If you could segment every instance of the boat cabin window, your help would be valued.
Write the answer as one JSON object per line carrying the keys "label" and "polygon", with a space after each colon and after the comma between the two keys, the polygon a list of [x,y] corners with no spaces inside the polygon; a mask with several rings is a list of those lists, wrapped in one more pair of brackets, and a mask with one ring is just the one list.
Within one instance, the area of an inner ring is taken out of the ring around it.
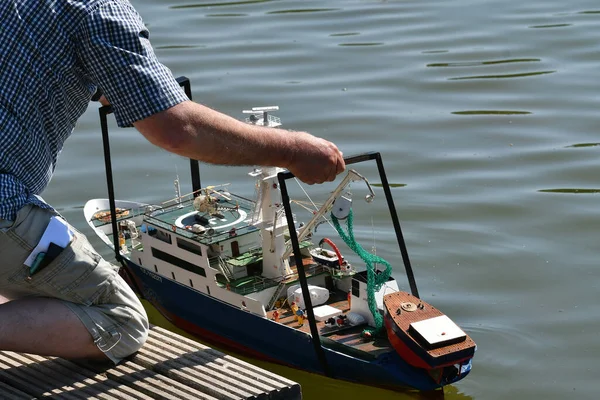
{"label": "boat cabin window", "polygon": [[219,287],[225,287],[228,282],[227,278],[222,274],[221,273],[217,273],[215,276],[215,280]]}
{"label": "boat cabin window", "polygon": [[206,273],[204,268],[198,266],[155,248],[151,248],[152,256],[173,265],[177,266],[186,270],[200,275],[206,277]]}
{"label": "boat cabin window", "polygon": [[250,276],[259,276],[262,274],[263,270],[262,259],[261,261],[255,262],[248,265],[247,266],[247,275]]}
{"label": "boat cabin window", "polygon": [[155,234],[154,235],[155,238],[164,242],[170,244],[172,243],[171,236],[170,234],[166,232],[159,229],[157,229]]}
{"label": "boat cabin window", "polygon": [[202,250],[201,246],[198,245],[181,238],[176,238],[178,248],[179,247],[180,248],[188,251],[201,256],[202,254]]}
{"label": "boat cabin window", "polygon": [[356,279],[352,279],[352,295],[356,297],[360,297],[360,282]]}

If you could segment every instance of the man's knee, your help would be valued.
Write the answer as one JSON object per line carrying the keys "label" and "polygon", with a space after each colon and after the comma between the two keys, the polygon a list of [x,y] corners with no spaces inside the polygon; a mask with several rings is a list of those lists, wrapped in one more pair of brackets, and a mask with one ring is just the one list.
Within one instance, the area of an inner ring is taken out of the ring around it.
{"label": "man's knee", "polygon": [[126,324],[104,332],[96,342],[96,345],[112,360],[116,363],[138,351],[144,344],[148,338],[149,330],[149,323],[145,312],[142,314],[138,313],[136,309],[131,310],[132,317]]}
{"label": "man's knee", "polygon": [[116,363],[139,350],[148,338],[149,328],[149,323],[145,309],[135,294],[120,276],[115,275],[110,284],[110,294],[102,303],[89,306],[70,303],[69,307],[77,314],[90,333],[95,344],[109,359]]}

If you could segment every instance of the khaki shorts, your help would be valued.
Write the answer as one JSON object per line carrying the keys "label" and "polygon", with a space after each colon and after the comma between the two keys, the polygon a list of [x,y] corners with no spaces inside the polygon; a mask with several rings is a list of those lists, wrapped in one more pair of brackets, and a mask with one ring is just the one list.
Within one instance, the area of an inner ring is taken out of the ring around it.
{"label": "khaki shorts", "polygon": [[69,225],[73,235],[73,241],[50,264],[29,278],[29,268],[23,264],[39,241],[54,213],[28,204],[20,210],[15,221],[0,220],[0,295],[12,300],[30,296],[49,297],[59,299],[75,313],[88,330],[97,346],[115,363],[138,350],[148,337],[148,320],[144,308],[132,290],[118,274],[118,268],[105,261],[92,247],[85,236]]}

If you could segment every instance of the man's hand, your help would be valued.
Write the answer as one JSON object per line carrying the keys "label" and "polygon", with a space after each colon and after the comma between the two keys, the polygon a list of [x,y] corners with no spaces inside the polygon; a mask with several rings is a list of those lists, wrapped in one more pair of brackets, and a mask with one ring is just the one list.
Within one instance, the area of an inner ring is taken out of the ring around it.
{"label": "man's hand", "polygon": [[318,184],[333,181],[337,175],[345,170],[345,164],[342,152],[332,143],[326,140],[316,137],[304,132],[291,132],[288,134],[294,137],[295,143],[290,162],[286,167],[299,179],[308,184]]}
{"label": "man's hand", "polygon": [[111,104],[109,102],[104,95],[102,95],[98,101],[104,106],[107,106]]}

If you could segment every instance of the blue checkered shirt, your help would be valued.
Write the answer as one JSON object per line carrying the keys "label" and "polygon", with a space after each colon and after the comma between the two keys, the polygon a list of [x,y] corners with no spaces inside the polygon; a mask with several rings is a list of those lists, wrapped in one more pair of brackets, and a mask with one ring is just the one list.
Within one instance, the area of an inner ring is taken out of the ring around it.
{"label": "blue checkered shirt", "polygon": [[112,105],[118,125],[124,127],[177,104],[187,99],[169,70],[156,59],[148,39],[148,32],[140,16],[127,0],[1,0],[0,5],[0,219],[13,220],[18,210],[26,204],[30,203],[46,208],[52,208],[39,196],[50,180],[63,144],[73,131],[77,120],[85,111],[93,95],[99,87]]}

